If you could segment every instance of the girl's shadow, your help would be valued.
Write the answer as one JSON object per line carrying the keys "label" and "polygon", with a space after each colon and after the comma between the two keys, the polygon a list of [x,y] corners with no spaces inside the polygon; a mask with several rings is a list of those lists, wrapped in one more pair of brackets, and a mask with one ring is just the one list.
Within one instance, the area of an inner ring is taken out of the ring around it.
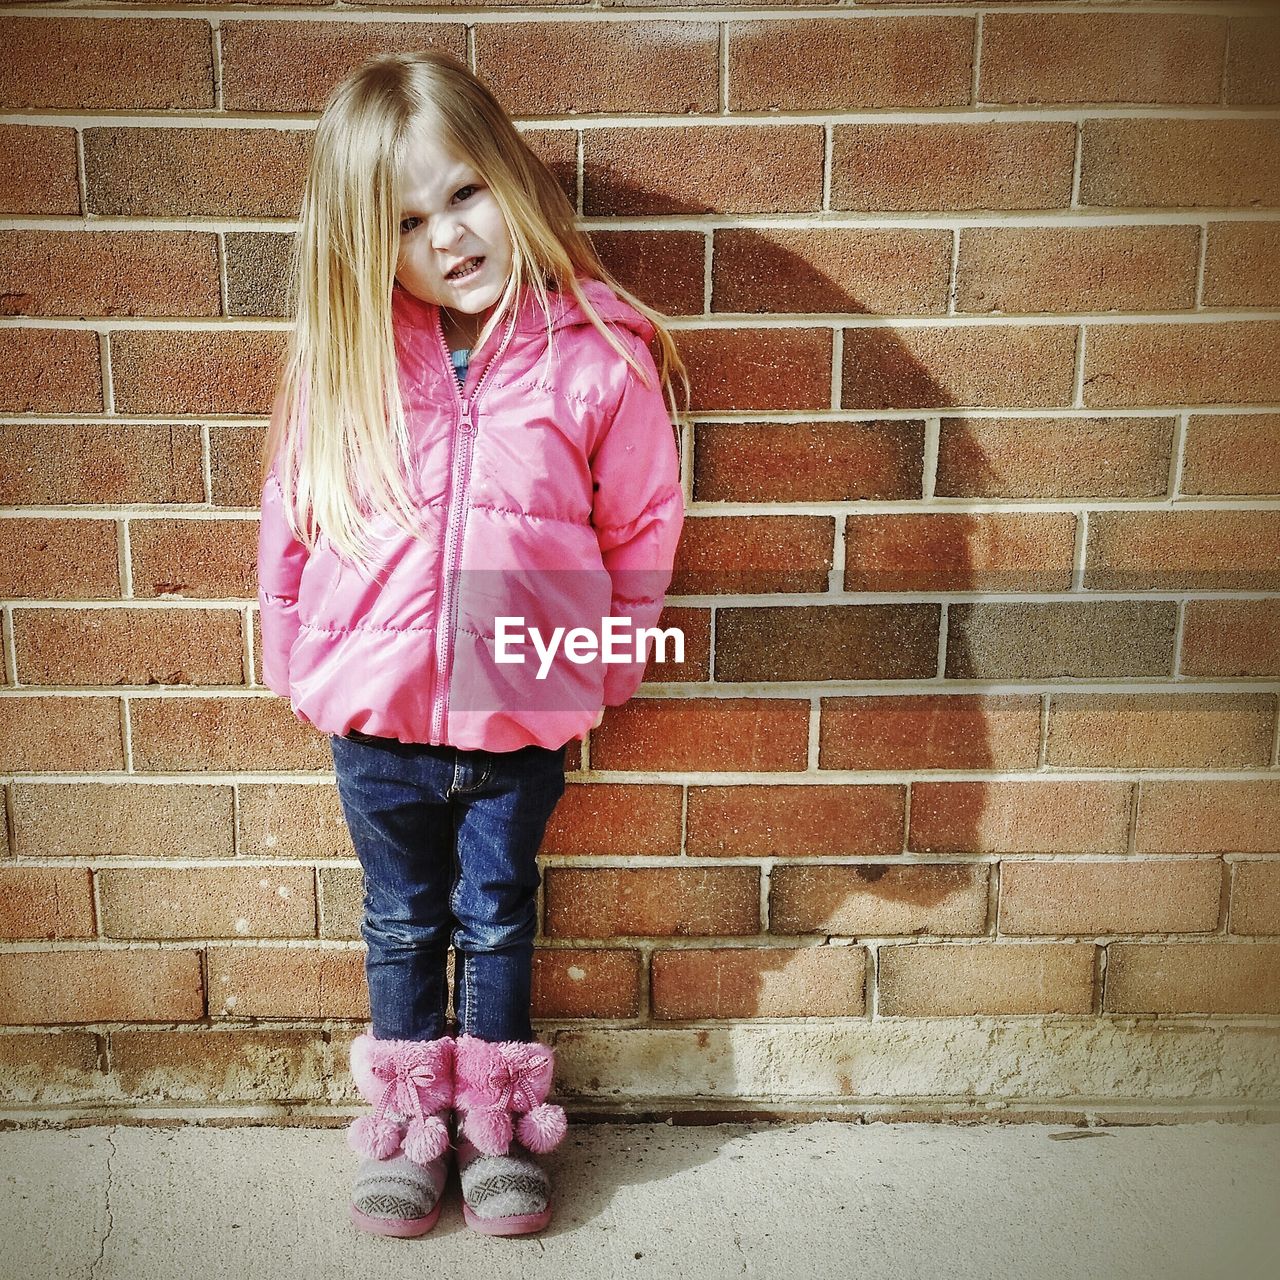
{"label": "girl's shadow", "polygon": [[[906,772],[927,782],[930,768],[983,769],[994,763],[985,710],[972,688],[949,698],[931,682],[982,677],[969,648],[964,604],[950,606],[950,628],[941,629],[946,593],[1003,588],[995,530],[960,514],[924,515],[926,497],[980,498],[999,493],[1001,478],[987,466],[980,419],[968,423],[912,345],[890,326],[843,329],[839,399],[832,405],[833,320],[883,309],[884,280],[873,299],[826,273],[825,261],[848,261],[849,241],[869,270],[895,231],[714,229],[709,313],[704,231],[690,230],[595,230],[590,236],[610,272],[644,301],[673,318],[741,317],[742,326],[674,330],[692,385],[693,441],[682,441],[693,496],[661,625],[685,629],[686,661],[647,673],[652,683],[710,682],[709,697],[747,698],[783,681],[783,699],[822,698],[818,770]],[[759,935],[730,931],[699,964],[681,968],[707,933],[671,904],[667,937],[602,929],[589,937],[609,950],[641,937],[635,1018],[566,1028],[554,981],[543,987],[540,1035],[558,1048],[560,1100],[584,1117],[714,1123],[820,1115],[898,1101],[861,1088],[858,1050],[822,1061],[826,1083],[806,1098],[798,1075],[769,1095],[738,1091],[734,1024],[770,1018],[782,1059],[792,1018],[865,1018],[876,955],[857,944],[945,934],[957,901],[981,898],[985,922],[988,866],[979,858],[984,799],[980,785],[950,794],[928,832],[898,831],[894,847],[871,844],[856,827],[815,833],[808,847],[768,820],[768,807],[806,800],[806,788],[785,785],[804,759],[778,766],[775,735],[750,719],[681,740],[680,700],[638,700],[611,710],[589,740],[592,769],[721,770],[761,775],[740,785],[757,794],[752,816],[686,848],[685,875],[766,858],[812,901],[809,917],[781,922],[776,884],[768,897],[777,947],[758,948]],[[580,874],[575,857],[620,853],[616,832],[603,830],[587,779],[569,789],[547,833],[544,930]],[[578,1220],[608,1208],[615,1185],[668,1177],[701,1155],[641,1127],[632,1145],[644,1155],[572,1180]],[[588,166],[583,207],[586,216],[701,215],[714,212]],[[914,270],[924,283],[898,312],[946,315],[952,232],[925,230]],[[889,695],[856,703],[880,715],[841,717],[864,681],[891,682]],[[922,505],[902,527],[857,505],[879,501]],[[751,326],[765,312],[806,317],[787,328]],[[855,863],[868,852],[913,855],[901,863]],[[573,1128],[554,1170],[571,1179]],[[924,467],[931,433],[937,437],[937,486]],[[716,789],[689,783],[688,812]],[[635,1035],[644,1046],[621,1052],[609,1039]],[[837,527],[844,519],[843,572],[835,561]],[[935,872],[920,863],[946,856],[957,861]],[[727,506],[701,515],[699,504],[753,504],[750,510]],[[837,961],[813,970],[815,948]],[[814,603],[787,607],[799,591]],[[904,783],[884,783],[905,801]]]}

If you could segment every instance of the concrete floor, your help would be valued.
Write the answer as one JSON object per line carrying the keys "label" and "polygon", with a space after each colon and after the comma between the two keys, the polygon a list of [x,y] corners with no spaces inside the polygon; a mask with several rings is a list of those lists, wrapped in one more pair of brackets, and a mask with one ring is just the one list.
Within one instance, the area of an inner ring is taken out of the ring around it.
{"label": "concrete floor", "polygon": [[483,1238],[464,1227],[455,1178],[436,1229],[418,1240],[387,1240],[358,1233],[347,1221],[346,1198],[355,1161],[338,1130],[113,1127],[0,1133],[0,1276],[38,1280],[165,1280],[360,1277],[381,1280],[439,1275],[593,1280],[597,1277],[791,1278],[1079,1280],[1274,1280],[1280,1255],[1280,1126],[1196,1125],[1076,1130],[1039,1126],[851,1125],[825,1122],[779,1126],[574,1125],[560,1150],[546,1158],[555,1189],[556,1219],[541,1236],[510,1240]]}

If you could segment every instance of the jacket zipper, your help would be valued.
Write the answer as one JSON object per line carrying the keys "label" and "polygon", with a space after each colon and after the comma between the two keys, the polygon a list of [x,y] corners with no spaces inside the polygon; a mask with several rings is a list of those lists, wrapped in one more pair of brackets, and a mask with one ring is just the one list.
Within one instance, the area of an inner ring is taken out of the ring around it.
{"label": "jacket zipper", "polygon": [[460,389],[453,367],[438,306],[435,315],[438,338],[458,414],[451,457],[440,624],[437,628],[436,686],[432,702],[431,742],[443,744],[457,610],[457,580],[460,570],[461,544],[467,511],[465,499],[468,492],[471,461],[476,429],[475,422],[484,385],[514,334],[516,316],[512,315],[500,345],[486,365],[468,397],[465,385]]}

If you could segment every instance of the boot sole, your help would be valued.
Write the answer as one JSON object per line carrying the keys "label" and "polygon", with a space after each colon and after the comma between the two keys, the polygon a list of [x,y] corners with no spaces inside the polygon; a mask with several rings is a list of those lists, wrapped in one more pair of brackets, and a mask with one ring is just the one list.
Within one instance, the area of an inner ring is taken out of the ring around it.
{"label": "boot sole", "polygon": [[441,1213],[443,1197],[441,1197],[430,1212],[423,1217],[407,1219],[384,1218],[367,1215],[353,1203],[349,1206],[352,1222],[360,1229],[367,1232],[384,1236],[402,1238],[411,1238],[426,1234],[435,1226]]}
{"label": "boot sole", "polygon": [[552,1207],[550,1202],[545,1210],[537,1214],[518,1215],[496,1218],[485,1218],[475,1214],[464,1200],[463,1205],[464,1219],[468,1227],[482,1234],[494,1236],[514,1236],[534,1233],[543,1229],[549,1224],[552,1216]]}

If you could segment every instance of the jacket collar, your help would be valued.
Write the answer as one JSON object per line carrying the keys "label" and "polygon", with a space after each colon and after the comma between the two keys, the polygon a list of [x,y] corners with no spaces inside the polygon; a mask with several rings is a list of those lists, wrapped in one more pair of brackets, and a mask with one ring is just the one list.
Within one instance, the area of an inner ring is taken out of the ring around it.
{"label": "jacket collar", "polygon": [[[578,276],[579,286],[602,320],[631,330],[648,345],[656,331],[648,318],[619,296],[605,282],[584,276]],[[435,334],[439,307],[435,303],[425,302],[395,283],[392,292],[392,318],[413,327],[425,327]],[[552,328],[557,331],[591,323],[576,297],[566,291],[550,291],[548,295]],[[516,305],[516,333],[533,334],[545,329],[546,317],[535,296],[527,289]]]}

